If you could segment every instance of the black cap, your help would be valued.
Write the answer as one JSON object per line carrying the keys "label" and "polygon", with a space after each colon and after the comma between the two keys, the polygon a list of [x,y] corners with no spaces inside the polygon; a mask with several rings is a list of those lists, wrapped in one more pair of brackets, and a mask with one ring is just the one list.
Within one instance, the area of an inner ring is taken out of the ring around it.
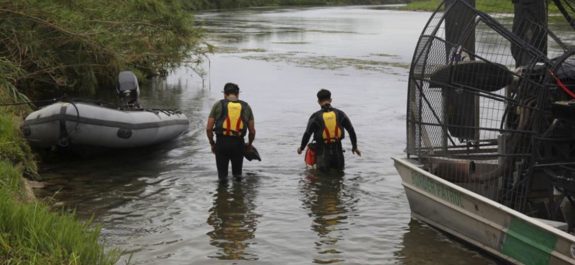
{"label": "black cap", "polygon": [[322,89],[318,91],[317,96],[319,101],[326,100],[331,98],[331,93],[330,91],[325,89]]}
{"label": "black cap", "polygon": [[224,87],[224,93],[227,94],[235,94],[235,95],[239,94],[239,86],[237,84],[233,83],[226,83]]}

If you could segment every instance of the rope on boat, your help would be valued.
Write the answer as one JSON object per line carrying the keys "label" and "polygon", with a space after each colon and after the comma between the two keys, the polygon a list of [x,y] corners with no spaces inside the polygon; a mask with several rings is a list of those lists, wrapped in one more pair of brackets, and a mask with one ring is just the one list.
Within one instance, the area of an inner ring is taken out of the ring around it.
{"label": "rope on boat", "polygon": [[568,88],[550,69],[549,72],[552,77],[553,77],[556,82],[557,85],[567,94],[573,99],[575,99],[575,93]]}

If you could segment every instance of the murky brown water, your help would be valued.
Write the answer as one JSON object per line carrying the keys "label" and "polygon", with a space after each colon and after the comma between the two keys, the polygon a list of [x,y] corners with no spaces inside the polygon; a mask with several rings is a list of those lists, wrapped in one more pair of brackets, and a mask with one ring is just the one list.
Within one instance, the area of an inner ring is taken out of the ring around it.
{"label": "murky brown water", "polygon": [[[167,81],[143,89],[144,106],[180,107],[191,119],[191,132],[173,142],[156,148],[111,154],[97,158],[88,158],[44,165],[43,175],[50,178],[45,188],[37,192],[43,196],[51,196],[62,205],[73,208],[83,217],[93,215],[103,228],[103,240],[128,252],[135,264],[401,264],[493,264],[491,260],[463,247],[421,223],[411,220],[408,202],[390,157],[402,154],[405,140],[405,97],[408,67],[417,38],[430,13],[403,12],[364,7],[336,7],[328,8],[253,10],[202,14],[197,18],[208,30],[211,43],[218,46],[218,52],[210,56],[209,74],[202,83],[194,71],[182,69],[172,74]],[[250,103],[255,113],[257,133],[255,144],[264,161],[245,163],[245,181],[224,187],[218,185],[214,158],[209,149],[203,127],[211,105],[220,98],[223,84],[229,80],[241,86],[241,98]],[[303,158],[295,153],[309,115],[318,108],[315,95],[319,88],[329,88],[333,94],[333,105],[347,112],[356,128],[363,157],[352,156],[348,139],[344,142],[347,167],[343,176],[322,176],[305,168]]]}

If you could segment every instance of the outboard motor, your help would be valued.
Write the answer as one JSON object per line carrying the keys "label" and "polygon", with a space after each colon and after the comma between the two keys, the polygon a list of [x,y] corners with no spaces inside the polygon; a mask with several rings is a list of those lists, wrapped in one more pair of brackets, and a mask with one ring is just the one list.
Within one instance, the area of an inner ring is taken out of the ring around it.
{"label": "outboard motor", "polygon": [[132,71],[121,71],[118,76],[118,81],[116,89],[122,102],[122,105],[131,108],[140,108],[138,100],[140,91],[137,78]]}

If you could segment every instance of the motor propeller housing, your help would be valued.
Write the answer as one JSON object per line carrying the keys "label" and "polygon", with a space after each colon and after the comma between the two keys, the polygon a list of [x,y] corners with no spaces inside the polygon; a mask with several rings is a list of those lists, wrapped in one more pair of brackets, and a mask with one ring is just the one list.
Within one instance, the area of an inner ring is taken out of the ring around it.
{"label": "motor propeller housing", "polygon": [[136,75],[131,71],[121,71],[118,76],[118,82],[116,88],[118,94],[122,102],[122,106],[133,107],[139,107],[139,97],[140,91],[138,81]]}

